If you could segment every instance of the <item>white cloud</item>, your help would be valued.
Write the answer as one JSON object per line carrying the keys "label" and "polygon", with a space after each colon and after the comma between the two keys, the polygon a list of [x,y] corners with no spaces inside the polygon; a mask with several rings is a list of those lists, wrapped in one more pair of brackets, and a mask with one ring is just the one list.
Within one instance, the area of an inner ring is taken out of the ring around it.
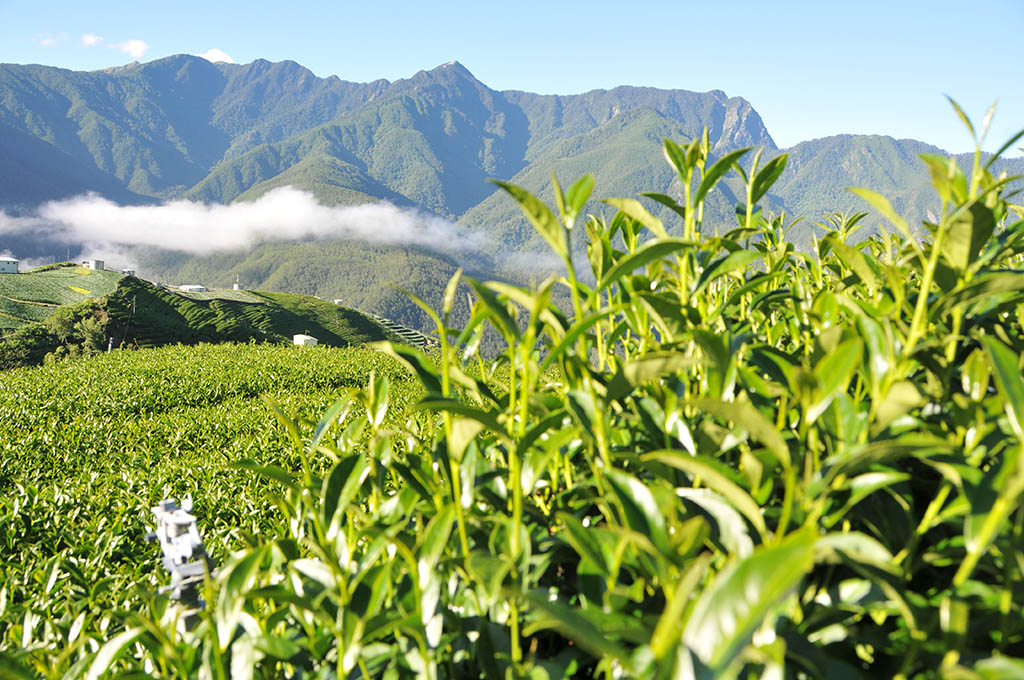
{"label": "white cloud", "polygon": [[289,186],[273,190],[255,201],[226,205],[177,200],[150,206],[122,206],[94,194],[42,204],[33,216],[11,217],[0,209],[0,234],[31,233],[67,244],[83,244],[86,251],[109,252],[125,246],[152,247],[195,254],[246,249],[262,242],[308,239],[351,239],[382,243],[408,244],[435,247],[475,249],[478,240],[463,229],[441,218],[383,203],[338,207],[321,206],[312,194]]}
{"label": "white cloud", "polygon": [[134,58],[139,59],[143,57],[150,47],[146,42],[138,39],[133,39],[122,42],[110,44],[110,47],[125,53]]}
{"label": "white cloud", "polygon": [[230,55],[218,48],[213,48],[205,52],[196,56],[198,56],[212,62],[225,62],[231,64],[237,63]]}
{"label": "white cloud", "polygon": [[45,34],[38,37],[36,41],[39,46],[46,47],[54,47],[68,38],[67,33],[58,33],[56,34]]}
{"label": "white cloud", "polygon": [[95,46],[99,44],[104,41],[104,37],[91,33],[81,34],[81,45],[88,47]]}

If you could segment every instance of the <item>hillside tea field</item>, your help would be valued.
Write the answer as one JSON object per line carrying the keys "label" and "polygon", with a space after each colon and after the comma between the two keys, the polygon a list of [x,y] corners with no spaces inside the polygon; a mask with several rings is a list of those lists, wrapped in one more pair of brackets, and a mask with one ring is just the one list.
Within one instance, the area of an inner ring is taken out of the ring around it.
{"label": "hillside tea field", "polygon": [[142,540],[151,520],[149,508],[163,498],[193,494],[209,548],[219,557],[267,529],[272,506],[264,497],[265,483],[229,464],[242,460],[291,466],[286,437],[259,396],[267,395],[288,412],[313,418],[345,391],[364,385],[370,371],[391,383],[390,398],[396,414],[415,399],[419,389],[394,360],[367,349],[300,348],[264,345],[201,345],[104,354],[82,360],[5,372],[0,387],[0,490],[0,625],[2,650],[71,650],[77,637],[101,636],[110,625],[119,626],[117,608],[137,608],[141,601],[134,586],[155,587],[162,580],[159,551]]}
{"label": "hillside tea field", "polygon": [[[855,190],[878,215],[833,215],[808,255],[785,240],[791,219],[763,213],[757,206],[786,168],[784,155],[763,163],[743,149],[713,160],[707,134],[682,146],[666,140],[665,156],[683,186],[682,197],[645,195],[678,216],[681,239],[634,199],[606,199],[615,212],[608,220],[580,214],[594,187],[590,175],[554,192],[554,208],[518,187],[499,182],[564,266],[564,272],[528,288],[453,278],[435,318],[441,344],[435,355],[382,343],[375,353],[311,353],[243,346],[116,354],[5,375],[2,412],[4,584],[0,594],[0,660],[14,677],[385,678],[783,678],[1007,678],[1024,676],[1024,327],[1024,212],[980,152],[966,171],[943,157],[923,156],[934,182],[936,223],[912,229],[877,193]],[[189,492],[220,569],[205,585],[206,608],[193,630],[176,633],[178,608],[154,590],[163,581],[153,549],[140,543],[149,504]],[[702,229],[704,199],[731,172],[746,187],[734,231],[711,235]],[[465,285],[475,299],[469,323],[454,328],[449,313]],[[507,347],[494,361],[477,352],[485,328],[502,335]],[[571,233],[586,232],[586,258],[572,256]],[[276,399],[264,407],[252,397],[267,392]],[[564,290],[572,309],[551,303]]]}
{"label": "hillside tea field", "polygon": [[121,276],[118,272],[100,270],[95,272],[84,267],[62,267],[15,275],[0,275],[0,336],[27,323],[41,321],[51,315],[59,305],[75,304],[90,298],[98,298],[111,293],[116,289]]}

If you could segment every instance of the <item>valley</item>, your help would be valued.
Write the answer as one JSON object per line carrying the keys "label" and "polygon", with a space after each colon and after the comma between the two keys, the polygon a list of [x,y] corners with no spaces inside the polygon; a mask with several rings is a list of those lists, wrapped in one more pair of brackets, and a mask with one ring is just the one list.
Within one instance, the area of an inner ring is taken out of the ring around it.
{"label": "valley", "polygon": [[[443,219],[451,225],[448,239],[422,244],[377,242],[364,231],[352,236],[321,234],[311,242],[291,237],[286,214],[247,247],[206,253],[131,246],[134,232],[162,227],[125,217],[104,241],[68,224],[54,231],[47,219],[12,223],[0,232],[0,250],[52,262],[70,249],[104,248],[152,280],[199,277],[224,287],[241,275],[247,287],[351,300],[354,306],[428,332],[430,320],[391,288],[396,286],[438,305],[444,281],[458,268],[516,283],[542,278],[553,270],[542,241],[487,179],[509,180],[541,196],[550,196],[552,172],[565,184],[590,171],[600,195],[630,197],[647,190],[681,198],[681,184],[661,158],[662,138],[684,142],[708,130],[712,159],[740,148],[763,148],[765,160],[786,152],[789,168],[761,202],[762,210],[801,219],[789,236],[800,249],[809,250],[831,212],[864,212],[869,206],[843,189],[855,185],[886,193],[896,210],[915,226],[937,213],[928,191],[929,171],[916,155],[946,153],[917,141],[851,134],[809,141],[778,150],[765,123],[748,101],[722,93],[626,87],[563,96],[492,90],[457,61],[400,80],[353,83],[335,77],[319,78],[295,62],[214,63],[182,54],[151,62],[86,73],[38,66],[0,65],[0,173],[0,207],[10,215],[33,216],[39,205],[92,192],[126,206],[185,199],[211,205],[250,203],[283,186],[306,191],[322,206],[357,206],[382,201],[412,212],[410,220]],[[727,177],[707,199],[703,224],[710,233],[735,226],[734,208],[743,198],[738,180]],[[677,235],[682,225],[666,207],[645,203]],[[993,170],[1021,173],[1024,159],[999,160]],[[585,211],[610,216],[606,207],[592,202]],[[75,209],[67,208],[58,219],[75,221]],[[869,232],[883,225],[869,216]]]}

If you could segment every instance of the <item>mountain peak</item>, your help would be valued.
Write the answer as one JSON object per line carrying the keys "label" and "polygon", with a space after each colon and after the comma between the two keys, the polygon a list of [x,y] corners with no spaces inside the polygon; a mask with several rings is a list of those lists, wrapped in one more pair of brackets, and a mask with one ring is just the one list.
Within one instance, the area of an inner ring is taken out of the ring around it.
{"label": "mountain peak", "polygon": [[433,76],[445,76],[450,77],[454,75],[474,80],[477,80],[473,74],[462,64],[456,60],[452,60],[425,72]]}

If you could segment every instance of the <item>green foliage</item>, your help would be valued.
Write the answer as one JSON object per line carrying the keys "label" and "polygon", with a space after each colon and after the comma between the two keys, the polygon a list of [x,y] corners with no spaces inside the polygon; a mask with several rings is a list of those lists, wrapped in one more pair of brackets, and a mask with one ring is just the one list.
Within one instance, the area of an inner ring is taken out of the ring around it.
{"label": "green foliage", "polygon": [[94,271],[75,265],[64,265],[53,268],[42,268],[21,274],[0,276],[0,305],[9,305],[0,310],[10,310],[13,315],[22,314],[27,316],[31,307],[48,307],[47,315],[58,305],[75,304],[87,299],[100,298],[114,291],[122,277],[119,272],[103,270]]}
{"label": "green foliage", "polygon": [[98,643],[121,632],[124,612],[165,609],[166,602],[154,592],[162,577],[158,552],[142,539],[151,506],[164,497],[194,492],[208,544],[220,561],[236,546],[254,544],[260,534],[269,531],[273,511],[264,496],[266,486],[246,471],[228,466],[239,460],[292,467],[296,460],[280,453],[289,446],[286,432],[267,422],[267,409],[257,397],[266,394],[301,422],[314,417],[337,396],[364,383],[369,372],[389,381],[392,412],[381,425],[392,427],[405,406],[417,398],[417,388],[394,361],[368,349],[299,348],[264,345],[201,345],[105,354],[76,361],[5,372],[0,397],[0,534],[4,555],[0,568],[0,674],[24,665],[28,677],[83,677],[95,660]]}
{"label": "green foliage", "polygon": [[110,332],[117,346],[156,346],[173,343],[270,341],[289,342],[294,334],[310,334],[326,345],[344,346],[397,337],[378,322],[354,310],[303,295],[255,292],[247,292],[244,299],[231,299],[232,293],[228,291],[226,297],[182,294],[157,287],[141,279],[126,277],[116,292],[108,298],[106,306],[112,321]]}
{"label": "green foliage", "polygon": [[[290,343],[294,334],[312,334],[322,344],[338,347],[388,340],[424,346],[432,342],[427,336],[390,321],[308,296],[284,293],[219,291],[203,293],[180,293],[164,289],[141,279],[116,275],[116,289],[102,298],[73,305],[32,305],[46,311],[39,325],[20,320],[15,331],[0,339],[0,369],[23,366],[105,350],[110,346],[119,349],[205,342],[261,342]],[[27,285],[19,289],[28,292],[40,286]],[[22,281],[35,284],[26,277]]]}
{"label": "green foliage", "polygon": [[[345,240],[292,244],[263,244],[247,252],[216,254],[203,257],[183,257],[168,253],[140,254],[142,265],[155,278],[174,281],[202,281],[211,286],[228,287],[239,277],[245,288],[315,295],[327,300],[342,299],[343,306],[386,317],[411,328],[427,332],[432,326],[428,316],[401,291],[411,290],[435,307],[441,304],[445,283],[459,267],[454,257],[409,247],[375,245]],[[468,258],[467,270],[473,273],[495,271],[496,265],[488,258]],[[457,301],[462,318],[467,318],[464,297],[460,295]]]}
{"label": "green foliage", "polygon": [[[503,185],[564,265],[564,273],[528,287],[470,279],[473,301],[466,323],[456,322],[451,311],[462,271],[450,280],[438,311],[422,304],[441,340],[436,356],[382,342],[375,360],[396,359],[344,392],[314,425],[270,400],[279,425],[276,453],[259,443],[229,470],[240,490],[231,511],[258,517],[260,536],[211,534],[222,568],[207,580],[207,608],[188,634],[175,633],[176,607],[144,587],[118,595],[120,607],[97,623],[84,591],[71,590],[59,609],[48,608],[48,595],[77,562],[54,560],[47,542],[17,542],[42,554],[0,633],[10,663],[56,677],[152,672],[183,677],[805,677],[1012,677],[1024,663],[1024,429],[1023,324],[1024,207],[1008,203],[1008,178],[992,176],[977,153],[971,171],[953,167],[937,181],[939,217],[923,237],[876,234],[859,244],[849,242],[864,216],[838,217],[812,254],[801,253],[784,237],[791,224],[755,206],[779,180],[786,156],[730,165],[738,178],[721,171],[706,134],[682,144],[664,141],[665,156],[681,183],[681,197],[658,196],[676,223],[670,226],[631,200],[612,199],[613,216],[586,218],[586,260],[564,246],[593,184],[587,176],[563,193],[556,181],[554,209],[511,182]],[[735,229],[710,235],[704,201],[725,180],[743,191]],[[414,404],[398,398],[398,364],[419,384]],[[479,354],[484,329],[502,336],[504,350],[493,360]],[[871,192],[858,193],[890,218],[898,216]],[[19,475],[38,477],[38,456]],[[209,508],[212,526],[223,526],[220,511]],[[207,393],[230,373],[195,390]],[[11,418],[41,417],[23,408]]]}
{"label": "green foliage", "polygon": [[[350,83],[334,78],[320,79],[294,62],[214,65],[198,57],[178,56],[87,74],[39,66],[0,65],[0,175],[0,204],[33,209],[44,200],[93,191],[125,204],[179,197],[217,203],[254,200],[274,188],[291,186],[310,191],[325,205],[353,205],[382,200],[458,220],[467,230],[467,248],[410,248],[349,242],[325,244],[322,250],[305,243],[259,247],[256,252],[195,256],[146,251],[134,254],[144,275],[165,280],[202,280],[225,288],[241,273],[246,286],[347,299],[347,304],[424,331],[431,321],[390,286],[408,290],[437,306],[444,283],[457,268],[521,283],[549,274],[559,261],[544,258],[546,241],[525,222],[516,206],[484,181],[500,176],[536,196],[551,196],[550,172],[569,178],[591,173],[598,195],[627,198],[647,190],[644,205],[677,236],[685,236],[685,226],[660,197],[684,203],[685,183],[656,153],[665,137],[692,143],[707,132],[705,167],[725,173],[711,182],[689,188],[704,204],[702,221],[708,234],[732,229],[735,206],[746,202],[746,184],[729,170],[742,149],[762,149],[766,167],[780,154],[759,115],[746,100],[716,91],[703,93],[628,86],[568,96],[493,91],[456,62],[396,82]],[[810,252],[827,211],[850,214],[863,205],[842,187],[861,186],[885,194],[917,234],[923,221],[936,222],[928,183],[949,159],[942,150],[911,140],[843,135],[805,142],[787,151],[787,170],[756,203],[763,211],[806,216],[787,236],[798,249]],[[32,234],[5,239],[4,248],[44,255],[63,253],[66,245]],[[44,314],[38,309],[9,311],[0,298],[0,331]],[[993,173],[1024,173],[1024,160],[985,160]],[[577,255],[583,255],[585,229],[578,229],[569,244]],[[600,214],[606,207],[589,202],[580,213]]]}

